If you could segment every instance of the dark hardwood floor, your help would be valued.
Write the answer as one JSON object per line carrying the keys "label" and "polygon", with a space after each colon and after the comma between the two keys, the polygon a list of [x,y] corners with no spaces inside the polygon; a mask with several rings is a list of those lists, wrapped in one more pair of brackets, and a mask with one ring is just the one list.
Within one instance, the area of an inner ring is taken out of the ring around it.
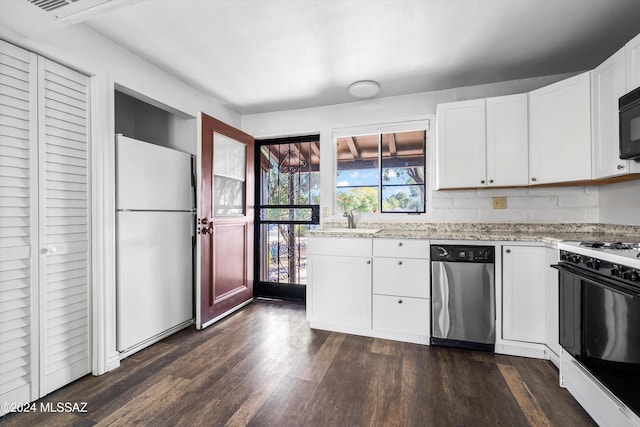
{"label": "dark hardwood floor", "polygon": [[0,426],[89,426],[93,425],[212,426],[559,426],[567,427],[596,425],[566,390],[559,387],[557,369],[548,361],[410,344],[308,329],[303,306],[257,302],[203,331],[186,329],[122,361],[121,367],[100,377],[87,376],[37,402],[38,409],[47,402],[86,403],[86,413],[16,413],[0,418]]}

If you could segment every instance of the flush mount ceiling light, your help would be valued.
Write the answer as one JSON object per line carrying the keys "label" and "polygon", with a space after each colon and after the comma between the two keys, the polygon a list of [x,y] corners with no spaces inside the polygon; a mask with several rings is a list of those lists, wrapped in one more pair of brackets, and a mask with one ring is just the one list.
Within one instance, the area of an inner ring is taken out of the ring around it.
{"label": "flush mount ceiling light", "polygon": [[356,98],[364,99],[373,97],[378,94],[380,90],[380,86],[377,82],[370,80],[363,80],[352,83],[348,88],[348,94],[353,97]]}

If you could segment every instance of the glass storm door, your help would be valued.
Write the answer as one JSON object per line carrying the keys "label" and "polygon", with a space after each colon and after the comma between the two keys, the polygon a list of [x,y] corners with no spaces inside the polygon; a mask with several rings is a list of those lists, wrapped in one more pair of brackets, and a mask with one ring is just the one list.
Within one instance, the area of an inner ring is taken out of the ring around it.
{"label": "glass storm door", "polygon": [[319,149],[319,135],[256,141],[256,178],[258,191],[256,197],[256,230],[255,251],[256,267],[255,296],[260,297],[305,302],[307,273],[306,240],[304,234],[307,230],[318,227],[319,219],[320,178],[319,171],[320,154]]}

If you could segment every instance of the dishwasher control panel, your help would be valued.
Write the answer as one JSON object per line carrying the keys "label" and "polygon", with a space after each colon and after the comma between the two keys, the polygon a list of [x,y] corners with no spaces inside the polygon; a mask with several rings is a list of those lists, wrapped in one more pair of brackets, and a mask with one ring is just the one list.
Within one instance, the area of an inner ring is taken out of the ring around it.
{"label": "dishwasher control panel", "polygon": [[491,246],[452,245],[431,245],[431,261],[461,262],[493,263],[494,261],[495,247]]}

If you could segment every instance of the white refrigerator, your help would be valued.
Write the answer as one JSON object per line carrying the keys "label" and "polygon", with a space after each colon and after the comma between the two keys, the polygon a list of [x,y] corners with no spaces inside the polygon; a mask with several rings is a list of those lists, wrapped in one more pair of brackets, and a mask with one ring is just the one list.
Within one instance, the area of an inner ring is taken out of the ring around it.
{"label": "white refrigerator", "polygon": [[116,135],[116,179],[117,275],[117,350],[125,357],[191,324],[193,320],[193,234],[195,217],[192,161],[189,154],[123,136]]}

